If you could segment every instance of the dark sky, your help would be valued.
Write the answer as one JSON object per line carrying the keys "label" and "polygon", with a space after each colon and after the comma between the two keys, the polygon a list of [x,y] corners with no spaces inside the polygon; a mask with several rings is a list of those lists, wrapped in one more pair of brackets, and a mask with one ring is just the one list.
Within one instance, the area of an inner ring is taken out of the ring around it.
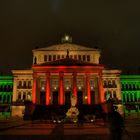
{"label": "dark sky", "polygon": [[73,42],[78,44],[92,47],[97,46],[102,49],[102,63],[106,64],[108,67],[121,69],[125,71],[137,72],[140,66],[140,1],[138,0],[0,0],[0,71],[8,72],[12,69],[19,69],[30,68],[32,63],[32,50],[35,46],[44,47],[55,44],[60,43],[61,37],[65,34],[70,34],[73,38]]}

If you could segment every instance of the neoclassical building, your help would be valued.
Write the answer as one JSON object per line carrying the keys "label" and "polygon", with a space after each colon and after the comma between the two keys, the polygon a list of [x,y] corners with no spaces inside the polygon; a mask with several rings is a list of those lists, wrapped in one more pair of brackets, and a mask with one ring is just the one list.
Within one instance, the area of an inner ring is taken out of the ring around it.
{"label": "neoclassical building", "polygon": [[[18,102],[23,102],[26,100],[31,100],[34,104],[47,105],[70,105],[70,101],[71,95],[76,96],[78,105],[86,104],[89,105],[93,105],[105,102],[106,101],[111,98],[121,101],[120,76],[121,70],[113,70],[109,69],[104,65],[100,63],[101,51],[96,48],[83,46],[71,43],[72,39],[68,36],[65,36],[63,39],[61,44],[54,45],[43,48],[39,48],[32,51],[33,53],[33,63],[30,70],[13,70],[12,72],[14,76],[13,97],[13,115],[17,115],[15,110],[19,109],[18,115],[23,113],[20,113],[24,110],[24,106],[18,106]],[[119,108],[121,111],[121,104]]]}
{"label": "neoclassical building", "polygon": [[139,115],[140,109],[140,75],[121,75],[121,91],[122,99],[124,107],[124,111],[126,115],[131,113],[132,114],[136,115],[134,116]]}
{"label": "neoclassical building", "polygon": [[0,78],[0,116],[10,116],[11,114],[11,105],[12,101],[13,85],[13,76],[7,76],[1,75]]}

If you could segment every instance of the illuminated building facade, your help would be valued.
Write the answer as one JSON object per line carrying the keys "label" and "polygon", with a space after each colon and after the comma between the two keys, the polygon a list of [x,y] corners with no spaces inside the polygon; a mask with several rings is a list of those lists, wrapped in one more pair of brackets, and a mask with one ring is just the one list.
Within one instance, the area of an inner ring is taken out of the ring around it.
{"label": "illuminated building facade", "polygon": [[10,116],[11,112],[12,95],[13,91],[13,76],[0,76],[0,116]]}
{"label": "illuminated building facade", "polygon": [[[71,43],[72,39],[68,36],[66,36],[62,39],[63,43],[61,44],[53,45],[48,47],[36,49],[32,51],[33,53],[33,62],[31,70],[13,70],[12,72],[14,76],[13,101],[15,105],[12,110],[17,110],[17,106],[16,104],[21,98],[20,102],[28,98],[28,93],[32,93],[29,99],[35,104],[46,105],[70,105],[70,99],[71,95],[77,96],[77,105],[82,105],[84,104],[89,105],[93,105],[102,103],[106,101],[111,98],[121,101],[120,88],[120,76],[121,70],[112,70],[108,69],[102,64],[100,64],[100,60],[101,54],[100,50],[96,48],[87,47]],[[32,88],[25,88],[24,85],[27,85],[29,81]],[[23,110],[24,108],[22,105],[21,109],[18,105],[19,110]],[[22,85],[22,88],[18,88],[19,85]],[[120,104],[119,109],[121,110],[122,106]]]}
{"label": "illuminated building facade", "polygon": [[124,107],[125,114],[128,114],[129,116],[130,112],[132,116],[132,114],[136,115],[138,114],[139,111],[140,113],[140,75],[121,75],[121,94]]}

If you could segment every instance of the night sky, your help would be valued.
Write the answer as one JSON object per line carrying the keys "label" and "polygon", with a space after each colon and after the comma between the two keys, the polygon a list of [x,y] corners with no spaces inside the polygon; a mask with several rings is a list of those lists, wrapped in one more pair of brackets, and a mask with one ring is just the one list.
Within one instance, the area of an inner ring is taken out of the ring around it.
{"label": "night sky", "polygon": [[21,69],[30,68],[32,63],[32,50],[37,46],[42,47],[46,47],[50,45],[57,44],[61,42],[61,38],[64,34],[68,34],[72,36],[74,43],[87,46],[92,47],[98,46],[102,51],[102,63],[111,68],[123,69],[123,72],[129,71],[132,73],[138,72],[140,65],[140,1],[138,0],[0,0],[0,71],[5,73],[9,73],[13,69]]}

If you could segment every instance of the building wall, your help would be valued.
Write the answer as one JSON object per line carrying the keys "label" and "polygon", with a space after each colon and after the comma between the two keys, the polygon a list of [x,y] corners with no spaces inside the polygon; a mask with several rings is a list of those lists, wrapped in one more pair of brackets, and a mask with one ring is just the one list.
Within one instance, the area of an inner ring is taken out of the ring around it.
{"label": "building wall", "polygon": [[[121,91],[122,99],[124,107],[124,112],[125,110],[126,116],[127,116],[131,114],[131,116],[138,117],[136,116],[139,115],[140,109],[140,75],[121,75]],[[135,116],[134,115],[135,113]]]}
{"label": "building wall", "polygon": [[88,62],[95,64],[99,64],[100,62],[99,63],[100,55],[100,51],[97,49],[88,48],[81,46],[73,44],[63,44],[55,46],[50,46],[45,48],[34,50],[33,51],[33,63],[35,63],[35,58],[36,60],[36,64],[39,64],[47,62],[56,60],[66,58],[67,52],[68,49],[69,51],[69,57],[75,59],[83,61]]}
{"label": "building wall", "polygon": [[0,116],[10,116],[11,112],[12,95],[13,93],[13,76],[0,76]]}

